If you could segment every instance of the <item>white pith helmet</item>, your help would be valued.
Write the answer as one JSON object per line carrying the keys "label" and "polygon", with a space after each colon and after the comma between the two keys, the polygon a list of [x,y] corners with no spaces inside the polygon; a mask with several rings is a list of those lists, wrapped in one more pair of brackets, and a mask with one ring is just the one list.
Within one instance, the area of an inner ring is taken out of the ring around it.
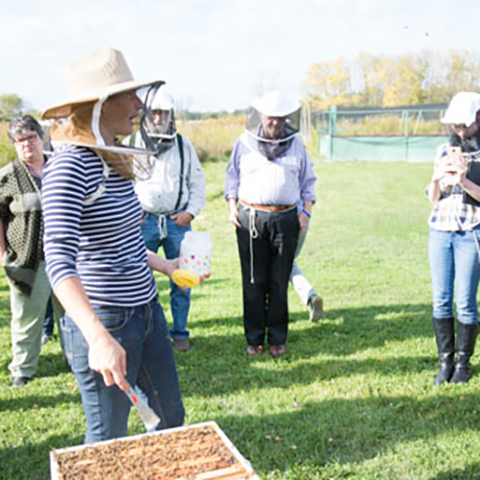
{"label": "white pith helmet", "polygon": [[279,91],[272,91],[251,102],[251,106],[264,115],[271,117],[284,117],[300,109],[301,103],[284,94]]}

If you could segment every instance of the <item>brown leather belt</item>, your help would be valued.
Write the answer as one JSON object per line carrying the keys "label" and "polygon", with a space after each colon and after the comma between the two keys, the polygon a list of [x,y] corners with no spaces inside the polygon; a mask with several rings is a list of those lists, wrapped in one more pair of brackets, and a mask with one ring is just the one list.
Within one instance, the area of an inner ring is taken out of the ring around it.
{"label": "brown leather belt", "polygon": [[242,200],[240,200],[240,204],[244,205],[244,206],[252,208],[256,210],[268,212],[285,212],[293,209],[296,208],[296,205],[270,205],[256,204],[252,204],[246,201]]}

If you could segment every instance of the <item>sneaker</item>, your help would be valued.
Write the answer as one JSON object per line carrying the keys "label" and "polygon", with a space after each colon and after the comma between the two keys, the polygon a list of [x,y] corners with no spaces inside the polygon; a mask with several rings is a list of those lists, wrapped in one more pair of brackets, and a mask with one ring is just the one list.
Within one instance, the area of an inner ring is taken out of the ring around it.
{"label": "sneaker", "polygon": [[173,341],[173,348],[177,350],[182,352],[187,351],[190,349],[190,344],[188,339],[180,338],[174,338]]}
{"label": "sneaker", "polygon": [[323,317],[323,300],[319,295],[313,294],[308,301],[309,319],[312,322],[316,322]]}
{"label": "sneaker", "polygon": [[13,377],[12,382],[12,386],[16,388],[24,386],[32,379],[29,377],[20,376],[18,377]]}
{"label": "sneaker", "polygon": [[41,340],[41,344],[42,346],[49,342],[49,341],[53,339],[53,335],[42,334]]}

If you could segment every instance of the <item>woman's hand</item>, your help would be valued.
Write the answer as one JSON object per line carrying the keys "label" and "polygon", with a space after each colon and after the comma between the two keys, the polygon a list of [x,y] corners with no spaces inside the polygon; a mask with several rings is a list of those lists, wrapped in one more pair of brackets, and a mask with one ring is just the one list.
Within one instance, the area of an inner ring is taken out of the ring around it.
{"label": "woman's hand", "polygon": [[101,374],[107,387],[109,387],[115,384],[122,390],[126,392],[130,389],[125,377],[127,372],[126,365],[126,353],[122,346],[105,330],[103,334],[96,336],[89,345],[89,352],[88,356],[90,368],[95,371]]}
{"label": "woman's hand", "polygon": [[69,315],[81,331],[89,347],[88,359],[90,368],[102,375],[107,386],[115,384],[124,391],[128,391],[128,385],[125,379],[127,369],[126,364],[126,354],[123,348],[110,334],[101,322],[90,304],[85,291],[78,277],[68,277],[55,287],[55,294]]}
{"label": "woman's hand", "polygon": [[452,160],[451,158],[447,158],[439,162],[434,166],[434,171],[432,177],[432,182],[439,182],[441,179],[449,177],[453,180],[454,177],[457,173],[458,169],[458,165],[459,159]]}

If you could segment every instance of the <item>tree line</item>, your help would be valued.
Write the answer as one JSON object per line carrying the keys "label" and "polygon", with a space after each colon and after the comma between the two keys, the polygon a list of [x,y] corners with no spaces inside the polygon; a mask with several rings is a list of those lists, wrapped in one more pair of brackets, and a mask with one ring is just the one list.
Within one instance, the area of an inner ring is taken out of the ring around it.
{"label": "tree line", "polygon": [[468,50],[451,50],[443,55],[431,50],[424,50],[418,53],[389,56],[361,53],[351,62],[341,59],[329,62],[317,62],[308,69],[303,88],[303,96],[313,110],[319,111],[328,109],[331,105],[388,107],[432,103],[448,102],[454,94],[460,91],[480,91],[480,60]]}
{"label": "tree line", "polygon": [[[315,63],[308,69],[303,86],[303,99],[310,105],[311,109],[319,111],[328,109],[331,105],[388,107],[448,102],[454,94],[460,91],[480,91],[480,59],[468,50],[451,50],[444,54],[431,50],[423,50],[417,53],[389,56],[360,53],[352,62],[341,58],[333,61]],[[15,116],[26,112],[24,101],[14,93],[0,94],[0,121],[8,121]],[[226,114],[237,116],[245,114],[246,110],[238,110],[232,113],[224,112],[192,112],[185,108],[178,108],[177,117],[184,120],[196,120],[214,118],[219,118]]]}

